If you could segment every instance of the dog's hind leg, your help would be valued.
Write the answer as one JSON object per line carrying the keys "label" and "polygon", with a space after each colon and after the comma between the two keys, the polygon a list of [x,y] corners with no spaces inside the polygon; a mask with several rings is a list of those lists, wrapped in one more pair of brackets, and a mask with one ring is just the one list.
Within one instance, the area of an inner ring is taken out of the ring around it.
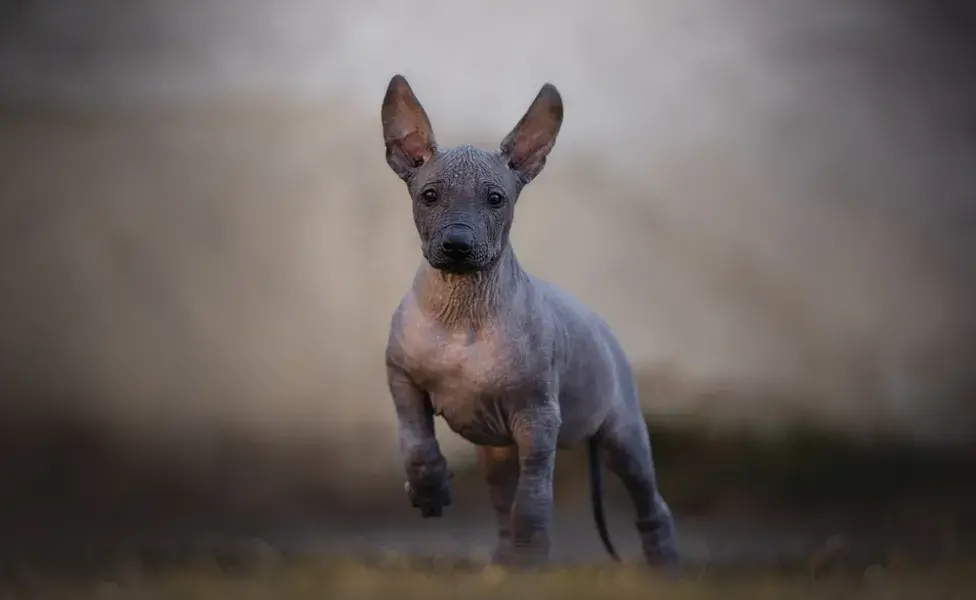
{"label": "dog's hind leg", "polygon": [[597,439],[603,460],[608,469],[620,478],[636,509],[636,526],[641,538],[643,552],[649,565],[676,567],[678,562],[675,526],[670,509],[658,490],[651,450],[650,439],[646,424],[638,408],[634,407],[619,406],[615,407],[597,433]]}

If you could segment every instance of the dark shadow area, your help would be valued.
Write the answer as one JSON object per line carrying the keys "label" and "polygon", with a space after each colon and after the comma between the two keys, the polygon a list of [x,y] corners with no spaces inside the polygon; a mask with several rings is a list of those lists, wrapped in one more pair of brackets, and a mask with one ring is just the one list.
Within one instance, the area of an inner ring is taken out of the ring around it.
{"label": "dark shadow area", "polygon": [[[32,429],[24,423],[1,430],[0,564],[7,577],[16,580],[28,565],[31,573],[95,574],[135,560],[148,569],[215,560],[229,567],[250,565],[257,561],[326,554],[382,563],[383,552],[449,561],[477,561],[495,539],[484,486],[478,469],[455,465],[455,503],[442,520],[423,520],[407,506],[398,476],[354,494],[347,482],[330,477],[330,462],[350,459],[326,440],[282,440],[259,445],[229,434],[196,457],[206,457],[206,464],[175,460],[173,449],[118,437],[94,423],[72,422]],[[765,436],[705,428],[690,419],[650,419],[661,488],[676,514],[689,564],[719,569],[774,568],[802,572],[823,551],[832,568],[850,571],[899,560],[918,565],[953,564],[976,557],[976,456],[973,447],[931,448],[893,439],[861,440],[800,425]],[[557,462],[556,563],[605,562],[590,516],[584,457],[580,451],[564,451]],[[637,556],[629,503],[617,480],[608,476],[606,492],[613,536],[625,555]]]}

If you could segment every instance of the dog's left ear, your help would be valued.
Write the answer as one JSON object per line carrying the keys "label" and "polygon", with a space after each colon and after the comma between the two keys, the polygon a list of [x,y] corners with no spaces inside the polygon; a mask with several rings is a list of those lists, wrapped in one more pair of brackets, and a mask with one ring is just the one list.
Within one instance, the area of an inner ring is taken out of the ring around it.
{"label": "dog's left ear", "polygon": [[389,82],[382,108],[382,119],[387,161],[391,168],[403,180],[409,180],[420,166],[429,161],[436,151],[436,144],[432,128],[426,113],[403,75],[395,75]]}
{"label": "dog's left ear", "polygon": [[500,150],[508,160],[509,165],[519,176],[524,186],[539,174],[545,165],[547,157],[554,145],[563,119],[563,106],[561,96],[554,85],[546,82],[524,115],[515,127],[501,143]]}

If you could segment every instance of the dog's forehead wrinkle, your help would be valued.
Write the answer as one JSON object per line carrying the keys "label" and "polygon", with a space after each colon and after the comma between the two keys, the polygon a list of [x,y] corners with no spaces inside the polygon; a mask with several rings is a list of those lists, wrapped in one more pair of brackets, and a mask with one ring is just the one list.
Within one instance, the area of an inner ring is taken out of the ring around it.
{"label": "dog's forehead wrinkle", "polygon": [[438,157],[435,177],[445,185],[454,188],[474,188],[490,184],[502,186],[504,182],[499,169],[501,163],[496,153],[471,145],[463,145],[444,150]]}

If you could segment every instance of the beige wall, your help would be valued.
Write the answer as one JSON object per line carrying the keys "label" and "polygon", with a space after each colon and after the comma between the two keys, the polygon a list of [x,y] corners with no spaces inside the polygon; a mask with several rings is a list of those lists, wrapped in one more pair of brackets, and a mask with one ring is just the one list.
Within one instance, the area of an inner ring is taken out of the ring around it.
{"label": "beige wall", "polygon": [[682,395],[644,398],[650,410],[760,426],[777,414],[802,412],[861,430],[883,422],[918,434],[955,435],[971,424],[958,388],[969,373],[972,286],[962,276],[973,247],[964,205],[974,186],[973,140],[959,129],[976,91],[955,86],[956,65],[931,58],[942,49],[908,31],[910,20],[863,3],[789,3],[676,1],[588,3],[555,12],[551,2],[523,0],[470,7],[455,2],[373,3],[265,3],[142,3],[108,18],[43,2],[0,47],[0,84],[8,99],[51,102],[95,112],[7,110],[0,121],[3,199],[1,365],[16,408],[83,407],[139,433],[197,432],[205,440],[215,422],[245,425],[252,434],[352,436],[371,451],[350,467],[390,465],[395,437],[381,360],[388,318],[419,260],[407,196],[382,159],[378,105],[390,74],[404,72],[427,107],[442,143],[497,143],[546,79],[558,84],[566,101],[566,125],[545,174],[524,193],[515,229],[515,245],[529,269],[574,291],[606,315],[638,365],[674,368],[691,386],[726,386],[741,392],[700,407]]}

